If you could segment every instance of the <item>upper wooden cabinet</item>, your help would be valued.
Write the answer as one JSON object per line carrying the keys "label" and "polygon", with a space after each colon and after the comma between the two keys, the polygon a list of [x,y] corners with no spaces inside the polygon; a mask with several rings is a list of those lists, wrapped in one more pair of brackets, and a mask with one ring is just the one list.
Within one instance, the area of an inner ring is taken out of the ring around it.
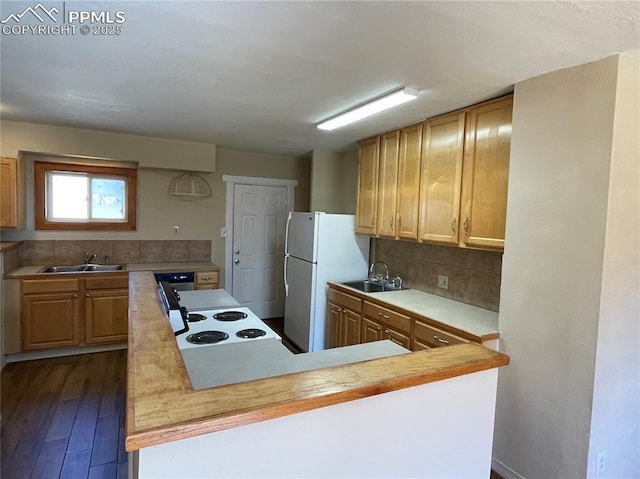
{"label": "upper wooden cabinet", "polygon": [[400,145],[398,167],[396,237],[414,240],[418,238],[418,225],[420,178],[423,123],[419,123],[400,130]]}
{"label": "upper wooden cabinet", "polygon": [[378,190],[378,179],[379,157],[380,141],[379,136],[360,142],[359,147],[358,188],[357,195],[356,224],[355,231],[359,234],[371,235],[372,236],[376,234],[376,225]]}
{"label": "upper wooden cabinet", "polygon": [[20,161],[17,158],[3,157],[0,160],[0,228],[15,229],[24,228],[24,215],[22,183],[22,174]]}
{"label": "upper wooden cabinet", "polygon": [[420,201],[420,221],[419,236],[420,240],[454,244],[458,244],[459,219],[465,119],[465,112],[447,115],[427,121],[425,125],[422,152],[422,159]]}
{"label": "upper wooden cabinet", "polygon": [[[382,135],[376,139],[365,140],[360,146],[360,170],[355,232],[380,237],[410,239],[482,249],[499,250],[504,248],[504,239],[511,132],[512,95],[465,109]],[[379,145],[378,172],[374,171],[376,145]],[[372,179],[377,174],[377,189]],[[374,200],[377,193],[377,204]]]}
{"label": "upper wooden cabinet", "polygon": [[396,233],[396,211],[398,180],[398,165],[399,145],[400,131],[395,131],[385,134],[381,138],[378,185],[378,216],[377,235],[384,237],[395,237]]}
{"label": "upper wooden cabinet", "polygon": [[504,248],[504,242],[506,219],[506,208],[511,136],[513,99],[511,96],[470,108],[467,113],[464,152],[461,218],[463,230],[462,242],[467,246],[500,249]]}

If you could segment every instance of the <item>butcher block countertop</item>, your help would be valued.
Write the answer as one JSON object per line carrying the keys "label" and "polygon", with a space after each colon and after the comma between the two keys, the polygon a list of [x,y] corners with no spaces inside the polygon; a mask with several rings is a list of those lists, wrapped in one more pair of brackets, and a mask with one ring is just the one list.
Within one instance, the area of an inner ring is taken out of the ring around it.
{"label": "butcher block countertop", "polygon": [[380,305],[390,307],[398,311],[423,320],[472,341],[479,342],[500,338],[501,334],[498,329],[498,313],[475,306],[414,289],[380,292],[366,293],[340,283],[330,282],[331,286],[349,294]]}
{"label": "butcher block countertop", "polygon": [[474,343],[465,344],[386,357],[370,360],[203,389],[194,389],[164,311],[156,292],[156,284],[150,272],[132,272],[129,276],[130,300],[127,385],[126,448],[130,451],[289,415],[327,406],[506,365],[510,361],[507,356]]}

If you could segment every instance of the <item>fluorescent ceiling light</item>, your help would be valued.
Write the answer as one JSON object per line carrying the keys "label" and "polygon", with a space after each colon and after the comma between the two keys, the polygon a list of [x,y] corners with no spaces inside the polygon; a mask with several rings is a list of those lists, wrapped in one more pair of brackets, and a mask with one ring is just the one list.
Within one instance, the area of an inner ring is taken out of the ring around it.
{"label": "fluorescent ceiling light", "polygon": [[387,109],[417,98],[418,96],[418,91],[410,88],[402,88],[339,115],[318,124],[317,127],[323,130],[332,130],[344,126],[372,115]]}

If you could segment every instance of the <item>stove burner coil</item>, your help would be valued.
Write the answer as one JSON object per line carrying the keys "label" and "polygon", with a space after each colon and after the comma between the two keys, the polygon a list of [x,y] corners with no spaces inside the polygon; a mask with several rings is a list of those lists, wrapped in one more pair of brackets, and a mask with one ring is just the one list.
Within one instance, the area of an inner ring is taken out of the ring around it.
{"label": "stove burner coil", "polygon": [[236,331],[236,336],[240,337],[241,338],[252,339],[261,337],[266,335],[266,332],[264,330],[256,328],[247,328],[249,329],[244,329],[237,332]]}
{"label": "stove burner coil", "polygon": [[214,314],[213,318],[220,321],[234,321],[243,319],[247,318],[247,314],[241,311],[225,311],[223,312]]}
{"label": "stove burner coil", "polygon": [[187,320],[189,322],[197,322],[201,321],[206,320],[206,316],[196,313],[190,313],[189,315],[188,313]]}
{"label": "stove burner coil", "polygon": [[203,332],[194,333],[187,336],[186,339],[189,342],[193,344],[214,344],[226,340],[230,336],[226,333],[221,331],[201,331]]}

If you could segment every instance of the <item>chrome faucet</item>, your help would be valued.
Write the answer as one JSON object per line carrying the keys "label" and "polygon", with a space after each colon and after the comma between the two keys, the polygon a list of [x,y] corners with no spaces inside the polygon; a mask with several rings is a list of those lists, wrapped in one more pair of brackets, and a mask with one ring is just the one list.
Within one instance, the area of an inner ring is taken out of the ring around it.
{"label": "chrome faucet", "polygon": [[[385,280],[387,283],[389,280],[389,271],[388,267],[386,263],[382,261],[376,261],[370,265],[369,272],[369,279],[378,281]],[[374,271],[377,264],[382,264],[384,267],[385,271],[385,275],[379,274],[374,274]]]}
{"label": "chrome faucet", "polygon": [[87,264],[91,263],[91,261],[95,259],[97,255],[95,254],[94,254],[90,256],[89,253],[85,252],[84,254],[85,264]]}

